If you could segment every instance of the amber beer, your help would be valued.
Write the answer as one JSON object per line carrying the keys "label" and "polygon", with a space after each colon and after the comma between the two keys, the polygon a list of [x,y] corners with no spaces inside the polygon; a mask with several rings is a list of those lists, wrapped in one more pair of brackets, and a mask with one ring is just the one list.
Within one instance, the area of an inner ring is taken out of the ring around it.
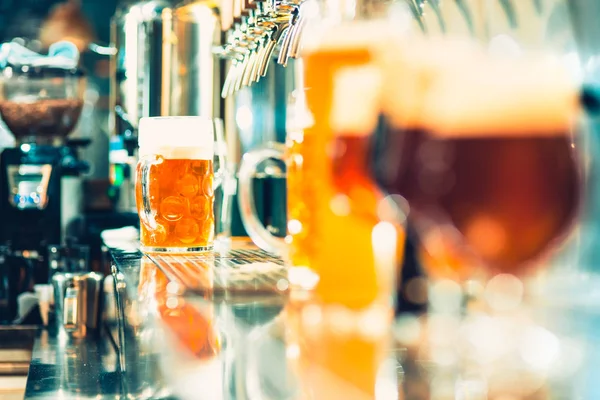
{"label": "amber beer", "polygon": [[143,250],[157,252],[184,252],[208,250],[212,247],[214,235],[214,218],[213,205],[214,201],[213,178],[213,145],[212,120],[198,117],[165,117],[163,118],[143,118],[140,124],[140,161],[137,166],[136,201],[141,223],[140,239]]}
{"label": "amber beer", "polygon": [[458,268],[464,268],[465,260],[492,268],[496,272],[523,273],[525,265],[543,255],[568,233],[574,221],[580,197],[580,178],[575,157],[572,124],[577,108],[576,88],[561,68],[544,62],[520,61],[469,66],[468,71],[439,75],[437,80],[430,80],[420,113],[411,119],[411,124],[402,125],[402,108],[388,110],[392,127],[385,150],[382,181],[389,190],[405,197],[409,202],[413,219],[424,234],[424,245],[449,258],[428,264],[435,275],[453,263]]}
{"label": "amber beer", "polygon": [[[321,36],[318,42],[306,47],[303,56],[303,71],[305,106],[311,123],[301,129],[289,129],[287,143],[288,155],[288,231],[292,239],[290,256],[293,269],[313,272],[321,276],[319,283],[325,297],[336,287],[343,287],[344,283],[338,280],[336,284],[329,282],[328,276],[336,276],[336,270],[345,270],[345,277],[349,280],[360,280],[359,275],[355,275],[354,266],[358,264],[356,252],[351,264],[339,259],[334,263],[327,262],[336,254],[351,254],[352,242],[336,235],[349,233],[345,231],[331,231],[326,228],[332,221],[330,202],[337,192],[331,154],[334,138],[334,130],[331,124],[335,75],[342,69],[367,65],[373,60],[375,48],[387,39],[387,33],[377,24],[364,21],[355,21],[333,27]],[[295,276],[306,277],[311,275],[302,273],[297,275],[292,271],[290,277],[293,285],[311,286],[310,278],[305,282],[295,282]],[[373,274],[368,280],[375,279]]]}

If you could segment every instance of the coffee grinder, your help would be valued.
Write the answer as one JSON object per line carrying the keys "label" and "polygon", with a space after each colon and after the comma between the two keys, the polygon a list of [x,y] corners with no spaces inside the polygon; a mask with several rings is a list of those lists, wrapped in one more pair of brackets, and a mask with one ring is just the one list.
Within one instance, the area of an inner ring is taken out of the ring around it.
{"label": "coffee grinder", "polygon": [[77,149],[88,144],[86,140],[68,140],[67,137],[75,127],[82,111],[85,82],[83,71],[79,69],[66,69],[48,65],[43,66],[7,64],[0,72],[0,117],[14,136],[17,144],[14,148],[4,149],[0,155],[0,245],[4,250],[4,262],[0,264],[0,324],[12,323],[17,315],[17,300],[20,294],[32,290],[35,283],[49,283],[50,268],[47,246],[65,244],[67,237],[67,223],[81,212],[82,197],[81,174],[89,170],[89,164],[78,159]]}

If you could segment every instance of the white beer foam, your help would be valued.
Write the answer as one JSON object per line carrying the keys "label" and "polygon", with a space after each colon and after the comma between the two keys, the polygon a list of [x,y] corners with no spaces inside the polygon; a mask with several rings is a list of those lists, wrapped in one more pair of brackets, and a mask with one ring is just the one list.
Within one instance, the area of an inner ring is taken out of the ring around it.
{"label": "white beer foam", "polygon": [[371,64],[366,66],[342,68],[334,76],[333,102],[330,123],[334,133],[353,136],[368,136],[373,132],[376,126],[379,113],[379,99],[381,84],[381,76],[380,69]]}
{"label": "white beer foam", "polygon": [[566,68],[556,60],[544,59],[521,58],[503,61],[491,59],[484,62],[469,65],[462,69],[443,73],[429,88],[426,95],[421,116],[425,129],[433,135],[448,137],[501,136],[535,136],[562,135],[569,131],[578,110],[578,86]]}
{"label": "white beer foam", "polygon": [[422,126],[422,109],[425,95],[428,89],[441,74],[459,69],[466,64],[475,63],[483,57],[483,50],[478,44],[470,40],[459,38],[412,38],[408,40],[397,40],[384,51],[380,53],[378,59],[384,71],[384,80],[382,100],[382,107],[392,124],[408,128],[416,128]]}
{"label": "white beer foam", "polygon": [[165,159],[201,160],[213,160],[214,156],[211,150],[206,148],[182,147],[171,147],[167,146],[155,147],[147,147],[140,147],[139,152],[139,156],[141,157],[149,155],[155,155],[160,156]]}
{"label": "white beer foam", "polygon": [[138,142],[140,155],[159,154],[165,158],[174,159],[187,159],[212,160],[214,156],[214,128],[212,119],[206,117],[190,116],[180,117],[149,117],[141,118],[139,125]]}
{"label": "white beer foam", "polygon": [[345,51],[353,49],[372,48],[379,46],[385,47],[384,44],[392,38],[400,34],[389,25],[380,21],[374,20],[372,21],[352,21],[322,28],[323,29],[316,29],[303,40],[303,51],[310,53],[316,51]]}

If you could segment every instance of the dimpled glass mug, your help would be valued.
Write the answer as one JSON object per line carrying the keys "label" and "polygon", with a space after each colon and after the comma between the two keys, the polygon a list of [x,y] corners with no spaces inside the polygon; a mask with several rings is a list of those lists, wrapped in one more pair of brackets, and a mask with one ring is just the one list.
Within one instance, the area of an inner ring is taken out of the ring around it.
{"label": "dimpled glass mug", "polygon": [[214,238],[214,172],[213,168],[214,146],[214,126],[211,118],[186,116],[184,117],[149,117],[140,119],[138,139],[140,159],[137,166],[136,177],[136,204],[140,219],[140,232],[141,250],[147,252],[164,252],[181,253],[198,252],[212,250]]}

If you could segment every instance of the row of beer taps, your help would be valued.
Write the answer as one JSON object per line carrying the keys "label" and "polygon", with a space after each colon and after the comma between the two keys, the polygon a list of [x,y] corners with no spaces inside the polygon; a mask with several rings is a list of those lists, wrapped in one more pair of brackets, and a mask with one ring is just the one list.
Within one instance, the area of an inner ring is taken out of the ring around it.
{"label": "row of beer taps", "polygon": [[290,57],[294,59],[298,56],[302,31],[305,23],[301,10],[301,5],[304,0],[223,0],[221,17],[223,30],[227,32],[225,43],[220,50],[221,56],[231,61],[222,90],[221,94],[224,99],[244,86],[248,86],[258,81],[267,74],[269,65],[273,57],[277,54],[277,62],[285,67]]}

